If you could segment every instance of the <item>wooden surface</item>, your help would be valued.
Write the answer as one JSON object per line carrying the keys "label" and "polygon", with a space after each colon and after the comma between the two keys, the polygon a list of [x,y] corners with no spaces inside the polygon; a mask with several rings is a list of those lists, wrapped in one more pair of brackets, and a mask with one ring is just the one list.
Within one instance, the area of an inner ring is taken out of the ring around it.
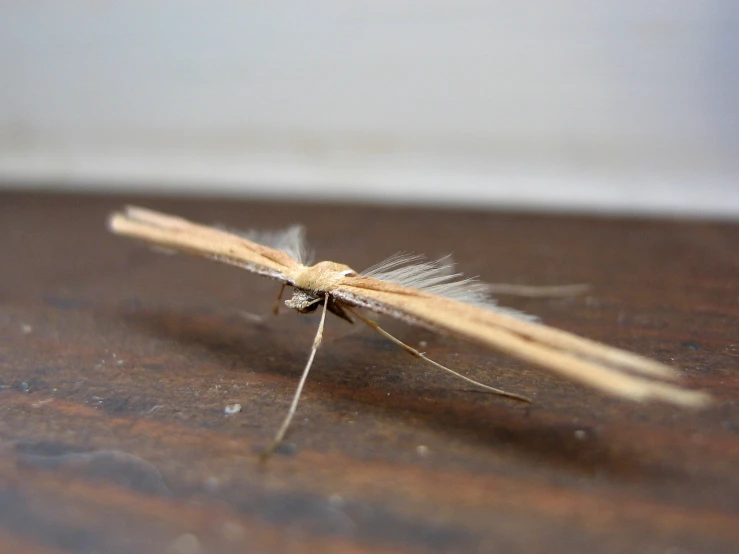
{"label": "wooden surface", "polygon": [[[342,552],[664,552],[739,552],[739,227],[726,224],[251,202],[136,199],[141,204],[205,222],[244,228],[270,228],[302,221],[318,256],[362,269],[402,249],[437,256],[453,251],[461,270],[489,281],[535,284],[591,283],[592,292],[576,298],[549,300],[506,299],[503,303],[541,316],[544,322],[683,367],[687,384],[712,392],[717,402],[697,413],[659,404],[639,405],[612,399],[461,341],[383,320],[389,330],[439,361],[485,382],[536,398],[532,407],[477,392],[414,359],[367,328],[331,318],[287,443],[264,467],[255,460],[283,418],[310,348],[318,318],[284,311],[276,318],[269,315],[278,284],[201,259],[162,255],[105,231],[106,214],[132,199],[0,194],[0,544],[3,552]],[[236,415],[224,415],[224,407],[238,402],[244,408]]]}

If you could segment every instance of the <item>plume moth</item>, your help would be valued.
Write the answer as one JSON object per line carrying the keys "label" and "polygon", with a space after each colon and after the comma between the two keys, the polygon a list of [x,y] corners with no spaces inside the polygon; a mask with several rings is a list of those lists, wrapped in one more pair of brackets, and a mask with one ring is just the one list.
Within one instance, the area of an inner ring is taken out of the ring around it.
{"label": "plume moth", "polygon": [[[351,322],[357,318],[407,351],[437,367],[493,393],[528,402],[528,398],[479,383],[427,358],[424,354],[400,341],[356,309],[366,309],[440,332],[456,335],[609,394],[635,401],[659,400],[687,407],[700,407],[711,401],[707,393],[681,388],[674,368],[636,354],[602,344],[540,323],[530,316],[500,306],[488,296],[497,286],[480,283],[473,279],[461,279],[448,259],[428,261],[421,256],[398,254],[362,272],[358,272],[344,264],[328,261],[311,264],[304,245],[302,227],[294,226],[277,233],[238,233],[194,223],[181,218],[138,207],[127,207],[109,216],[109,227],[115,233],[142,240],[162,248],[199,255],[277,280],[282,283],[281,295],[287,285],[293,287],[292,297],[284,303],[301,314],[320,310],[320,321],[310,354],[288,412],[265,456],[280,444],[291,422],[316,352],[320,346],[327,312]],[[569,292],[573,289],[539,290],[535,288],[500,285],[499,292],[532,295]]]}

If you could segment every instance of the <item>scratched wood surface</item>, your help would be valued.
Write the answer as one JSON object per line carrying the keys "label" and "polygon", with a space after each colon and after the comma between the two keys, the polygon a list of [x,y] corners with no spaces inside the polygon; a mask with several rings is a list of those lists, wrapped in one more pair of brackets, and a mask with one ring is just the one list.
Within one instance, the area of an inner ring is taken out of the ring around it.
{"label": "scratched wood surface", "polygon": [[[235,201],[143,199],[0,194],[0,541],[2,552],[166,552],[186,554],[202,552],[615,552],[738,552],[739,536],[739,226],[729,224]],[[711,391],[717,402],[696,413],[658,404],[638,405],[606,397],[461,341],[383,319],[388,330],[436,359],[481,380],[536,398],[532,407],[476,392],[414,359],[368,329],[332,318],[287,443],[264,467],[254,456],[268,443],[284,415],[313,338],[317,317],[270,313],[278,284],[235,269],[188,256],[164,256],[104,230],[108,212],[131,201],[202,221],[244,228],[266,228],[304,222],[318,258],[344,262],[360,270],[402,249],[439,256],[452,251],[462,270],[488,281],[533,284],[591,283],[590,293],[567,299],[505,299],[503,303],[540,315],[545,322],[683,367],[687,384]],[[227,416],[223,408],[238,403],[242,412]]]}

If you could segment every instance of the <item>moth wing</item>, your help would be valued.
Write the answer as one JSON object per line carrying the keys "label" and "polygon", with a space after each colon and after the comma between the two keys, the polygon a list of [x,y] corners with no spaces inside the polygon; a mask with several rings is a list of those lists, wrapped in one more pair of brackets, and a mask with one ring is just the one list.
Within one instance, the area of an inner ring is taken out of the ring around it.
{"label": "moth wing", "polygon": [[138,207],[128,206],[123,211],[113,213],[108,220],[109,228],[115,233],[139,239],[166,248],[195,254],[224,263],[242,268],[254,273],[281,280],[293,284],[294,277],[302,266],[300,262],[284,251],[271,248],[230,232],[214,227],[197,224],[182,218]]}
{"label": "moth wing", "polygon": [[339,300],[351,306],[364,308],[434,330],[453,334],[481,344],[608,393],[638,401],[655,398],[681,405],[698,406],[708,402],[708,396],[700,391],[686,390],[676,385],[652,380],[651,378],[675,380],[678,376],[674,369],[661,363],[560,330],[487,307],[482,307],[373,278],[360,276],[344,278],[331,294]]}

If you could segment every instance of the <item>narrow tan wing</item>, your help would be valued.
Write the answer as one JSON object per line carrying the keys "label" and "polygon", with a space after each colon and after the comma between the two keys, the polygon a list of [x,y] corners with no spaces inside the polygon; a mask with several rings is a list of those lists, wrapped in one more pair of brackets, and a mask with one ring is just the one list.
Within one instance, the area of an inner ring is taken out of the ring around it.
{"label": "narrow tan wing", "polygon": [[196,224],[181,218],[142,208],[129,206],[121,212],[113,213],[109,219],[109,228],[115,233],[136,238],[163,247],[199,255],[245,269],[251,272],[293,284],[295,277],[303,267],[299,262],[286,253],[254,242],[235,234],[212,227]]}
{"label": "narrow tan wing", "polygon": [[679,377],[674,369],[661,363],[560,330],[503,313],[372,278],[346,276],[331,293],[339,300],[353,306],[362,307],[416,324],[463,337],[611,394],[639,401],[652,398],[688,406],[701,406],[710,400],[706,393],[684,389],[676,385],[652,380],[652,378],[675,380]]}

